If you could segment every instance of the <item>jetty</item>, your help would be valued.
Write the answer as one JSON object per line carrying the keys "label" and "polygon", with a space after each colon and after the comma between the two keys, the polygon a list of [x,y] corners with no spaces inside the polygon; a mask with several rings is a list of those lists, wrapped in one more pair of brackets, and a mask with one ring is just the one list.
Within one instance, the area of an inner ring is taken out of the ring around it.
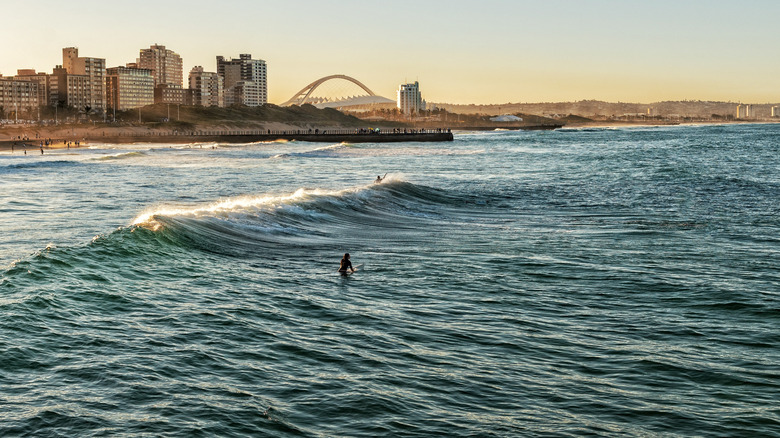
{"label": "jetty", "polygon": [[275,131],[271,130],[260,130],[248,131],[244,130],[194,131],[164,131],[105,133],[91,133],[80,140],[94,143],[110,143],[120,144],[145,142],[150,143],[221,143],[236,144],[279,141],[277,140],[335,143],[377,143],[400,142],[443,142],[455,140],[450,129],[399,129],[382,130],[360,129],[345,130],[341,129],[333,129],[321,130],[316,129]]}
{"label": "jetty", "polygon": [[[381,143],[404,142],[448,142],[454,140],[452,130],[443,128],[429,129],[389,128],[391,129],[338,129],[264,130],[208,130],[186,131],[155,130],[139,131],[109,129],[67,134],[60,132],[46,137],[51,143],[43,145],[44,149],[64,147],[67,143],[79,141],[82,145],[90,143],[117,144],[146,143],[180,144],[205,143],[242,144],[283,141],[319,142],[326,143]],[[40,143],[44,141],[44,137],[37,137],[13,140],[0,141],[0,149],[10,149],[14,147],[20,150],[41,147]]]}

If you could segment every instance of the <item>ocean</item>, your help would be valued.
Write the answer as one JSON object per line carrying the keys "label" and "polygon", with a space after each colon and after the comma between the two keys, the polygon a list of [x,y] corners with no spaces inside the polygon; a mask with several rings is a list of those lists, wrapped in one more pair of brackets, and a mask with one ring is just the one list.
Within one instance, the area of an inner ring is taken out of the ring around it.
{"label": "ocean", "polygon": [[[27,154],[0,152],[0,436],[142,436],[481,437],[554,436],[780,436],[780,125],[753,124],[533,131],[457,132],[452,143],[321,144],[292,141],[256,144],[102,145]],[[363,269],[346,278],[336,272],[345,251]]]}

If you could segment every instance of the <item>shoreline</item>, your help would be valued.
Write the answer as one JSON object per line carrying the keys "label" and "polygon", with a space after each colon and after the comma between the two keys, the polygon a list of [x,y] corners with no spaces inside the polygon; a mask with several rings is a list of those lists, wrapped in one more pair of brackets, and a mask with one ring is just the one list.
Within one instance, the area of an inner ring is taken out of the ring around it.
{"label": "shoreline", "polygon": [[[40,150],[40,141],[51,139],[53,144],[43,146],[43,150],[67,149],[67,143],[79,141],[82,147],[92,144],[117,144],[150,143],[182,144],[195,143],[222,143],[233,144],[283,141],[340,142],[352,143],[375,142],[379,143],[412,141],[429,142],[439,142],[454,141],[453,132],[483,131],[484,132],[499,131],[529,130],[528,127],[519,126],[473,127],[456,127],[451,129],[437,128],[407,128],[405,133],[399,128],[383,130],[379,133],[351,128],[329,128],[314,130],[289,125],[277,124],[272,131],[266,129],[256,130],[199,130],[191,132],[180,132],[142,127],[116,127],[68,126],[58,128],[34,126],[22,127],[0,128],[0,150],[4,151],[14,149]],[[780,121],[695,121],[680,123],[651,123],[617,122],[576,123],[553,127],[545,126],[546,130],[567,129],[605,129],[686,126],[761,125],[779,124]],[[27,137],[27,140],[13,139],[19,136]]]}
{"label": "shoreline", "polygon": [[[376,132],[372,131],[338,130],[333,129],[320,132],[306,130],[251,132],[230,131],[226,132],[206,131],[195,133],[146,132],[147,133],[131,132],[100,133],[101,135],[88,134],[74,138],[51,137],[47,136],[22,140],[0,140],[0,150],[44,150],[77,148],[95,144],[123,144],[146,143],[179,144],[205,143],[243,144],[282,141],[301,141],[331,143],[382,143],[405,142],[448,142],[454,140],[452,132],[444,129],[399,130]],[[42,146],[41,142],[51,138],[51,144]],[[75,146],[74,142],[79,142],[80,146]]]}
{"label": "shoreline", "polygon": [[[736,125],[767,125],[780,124],[780,121],[757,121],[735,122],[736,121],[706,122],[703,121],[699,122],[669,123],[644,123],[624,122],[610,123],[606,122],[590,123],[579,123],[567,124],[557,128],[554,130],[567,129],[573,130],[590,129],[646,128],[674,127],[695,126],[713,126]],[[459,127],[451,129],[454,132],[468,132],[483,131],[487,132],[494,131],[519,131],[526,130],[521,127],[501,126],[491,128],[469,127]]]}
{"label": "shoreline", "polygon": [[587,127],[607,127],[611,128],[624,127],[653,127],[676,126],[708,126],[731,125],[740,125],[753,124],[757,125],[772,124],[778,124],[780,121],[757,120],[749,121],[736,121],[732,120],[728,121],[689,121],[677,122],[657,123],[636,121],[638,122],[628,121],[624,122],[618,121],[595,121],[591,123],[573,123],[565,125],[564,127],[576,128]]}

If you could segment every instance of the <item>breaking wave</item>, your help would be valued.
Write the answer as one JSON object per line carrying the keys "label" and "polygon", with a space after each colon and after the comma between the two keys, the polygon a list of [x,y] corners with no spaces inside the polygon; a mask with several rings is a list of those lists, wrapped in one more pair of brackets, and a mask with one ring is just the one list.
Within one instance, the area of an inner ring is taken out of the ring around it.
{"label": "breaking wave", "polygon": [[426,221],[437,221],[449,207],[460,204],[458,198],[440,190],[403,181],[400,177],[389,175],[384,183],[340,190],[301,188],[292,193],[250,195],[230,198],[199,205],[166,205],[148,209],[133,220],[132,225],[167,235],[172,239],[216,252],[231,254],[256,251],[262,248],[280,250],[291,247],[332,245],[354,236],[389,229],[418,229]]}

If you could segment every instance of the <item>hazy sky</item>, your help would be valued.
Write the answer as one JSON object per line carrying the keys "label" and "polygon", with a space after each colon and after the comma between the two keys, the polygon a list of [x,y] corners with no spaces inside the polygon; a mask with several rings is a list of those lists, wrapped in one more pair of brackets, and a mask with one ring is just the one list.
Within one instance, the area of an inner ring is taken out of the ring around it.
{"label": "hazy sky", "polygon": [[780,102],[780,0],[742,1],[516,0],[398,0],[381,2],[372,0],[263,0],[176,1],[40,0],[4,2],[0,30],[0,74],[13,75],[20,67],[49,72],[61,61],[61,47],[79,46],[81,56],[105,57],[109,68],[135,61],[140,50],[158,42],[182,55],[185,74],[196,64],[215,72],[215,56],[237,57],[243,52],[268,61],[270,102],[282,103],[307,84],[327,74],[345,74],[357,78],[377,93],[393,99],[399,83],[418,80],[428,102],[489,103],[561,101],[588,99],[647,103],[662,100],[717,100],[755,103]]}

